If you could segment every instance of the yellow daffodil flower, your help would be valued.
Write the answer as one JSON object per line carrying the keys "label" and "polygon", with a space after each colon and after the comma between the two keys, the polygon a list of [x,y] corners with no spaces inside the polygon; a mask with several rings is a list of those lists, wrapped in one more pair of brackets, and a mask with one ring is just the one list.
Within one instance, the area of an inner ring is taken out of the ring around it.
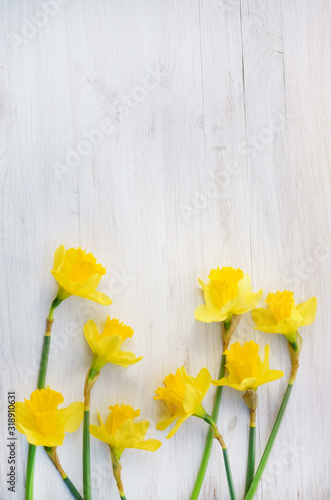
{"label": "yellow daffodil flower", "polygon": [[87,254],[80,248],[71,248],[66,251],[62,244],[55,252],[52,274],[59,285],[57,298],[60,302],[72,295],[83,297],[99,303],[103,305],[108,305],[112,303],[111,299],[106,295],[96,290],[102,277],[107,271],[101,264],[97,264],[96,259],[91,252]]}
{"label": "yellow daffodil flower", "polygon": [[99,334],[97,327],[94,321],[90,320],[85,324],[84,329],[85,337],[93,353],[93,359],[91,368],[98,372],[99,372],[106,363],[111,363],[126,367],[136,363],[142,359],[142,357],[137,358],[135,354],[131,352],[125,352],[120,350],[122,344],[128,337],[132,337],[134,332],[132,328],[123,324],[117,319],[110,319],[108,315],[104,328],[103,333]]}
{"label": "yellow daffodil flower", "polygon": [[225,353],[227,357],[226,367],[229,373],[220,380],[212,380],[213,385],[222,386],[228,386],[240,391],[256,390],[258,386],[280,378],[285,374],[281,371],[269,369],[269,354],[270,350],[269,345],[265,345],[265,357],[262,363],[259,354],[259,346],[254,341],[250,341],[241,346],[239,342],[233,343]]}
{"label": "yellow daffodil flower", "polygon": [[167,437],[167,439],[172,437],[187,418],[193,415],[204,419],[207,415],[201,403],[207,392],[211,384],[211,377],[207,368],[203,368],[195,378],[187,374],[184,365],[174,374],[169,374],[164,380],[165,388],[160,387],[155,391],[156,395],[154,399],[164,401],[173,415],[172,417],[160,422],[156,427],[159,430],[164,430],[176,420],[176,424]]}
{"label": "yellow daffodil flower", "polygon": [[83,402],[77,402],[72,404],[66,408],[58,409],[58,406],[63,403],[64,399],[61,393],[55,391],[47,387],[46,389],[36,390],[31,394],[30,399],[24,402],[17,402],[15,406],[16,418],[15,426],[20,433],[25,434],[29,443],[38,446],[56,447],[63,444],[64,437],[66,432],[75,432],[78,428],[83,418]]}
{"label": "yellow daffodil flower", "polygon": [[209,281],[206,285],[202,280],[198,280],[203,289],[204,294],[205,304],[198,307],[195,311],[196,320],[208,323],[215,322],[229,321],[234,313],[236,315],[241,315],[255,307],[261,299],[262,295],[262,290],[256,293],[252,293],[251,280],[249,274],[244,274],[241,269],[235,269],[231,267],[224,267],[221,269],[212,269],[209,276]]}
{"label": "yellow daffodil flower", "polygon": [[119,460],[125,448],[132,448],[145,450],[155,452],[161,445],[161,441],[153,439],[144,440],[147,430],[150,424],[147,420],[139,423],[133,423],[133,420],[140,415],[140,410],[134,410],[131,406],[122,404],[120,407],[117,403],[115,406],[108,407],[111,411],[104,425],[99,413],[98,415],[100,426],[94,425],[90,425],[90,433],[96,438],[108,444],[115,453],[118,460]]}
{"label": "yellow daffodil flower", "polygon": [[290,342],[295,342],[296,332],[299,327],[309,325],[314,321],[317,307],[317,299],[313,297],[300,304],[295,304],[293,292],[286,291],[269,293],[266,300],[268,307],[267,309],[261,308],[253,309],[252,316],[258,330],[269,333],[277,333],[284,334]]}

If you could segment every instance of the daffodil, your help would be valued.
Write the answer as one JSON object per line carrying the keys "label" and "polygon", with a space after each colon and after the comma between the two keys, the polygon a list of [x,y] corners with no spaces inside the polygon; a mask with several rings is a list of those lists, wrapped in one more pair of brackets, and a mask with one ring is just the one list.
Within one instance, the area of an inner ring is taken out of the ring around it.
{"label": "daffodil", "polygon": [[286,391],[268,441],[260,463],[255,475],[248,489],[245,493],[245,500],[252,500],[258,487],[259,482],[261,478],[284,415],[292,390],[296,377],[299,365],[299,358],[303,342],[298,330],[301,326],[305,326],[311,324],[315,318],[317,306],[317,300],[314,296],[302,303],[296,305],[293,292],[285,290],[281,292],[271,293],[266,297],[267,309],[259,308],[252,311],[252,316],[256,324],[256,329],[269,333],[276,333],[283,334],[287,340],[292,366],[291,373]]}
{"label": "daffodil", "polygon": [[103,305],[108,305],[112,303],[111,299],[106,295],[96,290],[102,277],[106,273],[106,269],[100,264],[98,264],[92,253],[87,253],[80,248],[71,248],[66,251],[63,245],[55,251],[53,267],[51,273],[59,284],[59,288],[57,296],[58,301],[62,301],[72,295],[83,297],[99,303]]}
{"label": "daffodil", "polygon": [[131,352],[121,351],[120,349],[123,343],[128,337],[132,337],[134,332],[132,328],[123,324],[117,319],[110,319],[108,315],[103,331],[100,335],[94,321],[90,320],[85,324],[84,329],[85,337],[93,353],[93,359],[91,368],[98,372],[99,372],[106,363],[111,363],[126,367],[136,363],[142,359],[142,357],[137,358],[135,354]]}
{"label": "daffodil", "polygon": [[268,345],[265,346],[265,357],[262,363],[259,354],[259,347],[254,341],[250,341],[241,346],[239,342],[233,343],[225,353],[227,357],[226,367],[228,371],[228,375],[219,380],[212,380],[213,385],[224,386],[228,386],[240,391],[255,390],[261,385],[281,378],[284,374],[282,371],[269,369],[269,357],[270,349]]}
{"label": "daffodil", "polygon": [[262,296],[262,290],[256,293],[252,293],[251,280],[249,274],[244,274],[241,269],[235,269],[231,267],[224,267],[221,269],[211,269],[209,276],[209,281],[206,285],[201,279],[198,280],[203,290],[204,294],[205,304],[198,307],[195,312],[195,316],[197,320],[207,323],[225,321],[229,320],[233,314],[240,315],[256,307]]}
{"label": "daffodil", "polygon": [[[156,427],[160,431],[164,430],[177,420],[175,426],[167,436],[167,440],[175,434],[179,428],[189,417],[194,416],[203,419],[210,427],[212,434],[222,447],[224,461],[230,496],[230,500],[235,500],[235,495],[232,477],[227,448],[214,420],[205,410],[201,403],[205,396],[211,384],[211,376],[206,368],[202,368],[197,376],[193,377],[187,374],[184,366],[177,370],[175,374],[169,374],[164,380],[165,387],[160,387],[155,391],[156,395],[154,399],[164,401],[173,416],[160,422]],[[199,495],[199,491],[194,491],[191,498],[197,498],[195,494]]]}
{"label": "daffodil", "polygon": [[201,369],[198,375],[195,378],[187,374],[184,365],[174,374],[169,374],[164,380],[165,388],[160,387],[155,391],[156,395],[154,399],[164,401],[173,415],[172,417],[162,421],[155,427],[159,430],[164,430],[176,420],[176,424],[166,438],[170,438],[176,433],[180,426],[184,423],[186,419],[193,415],[204,419],[207,414],[201,403],[207,392],[211,384],[211,376],[206,368]]}
{"label": "daffodil", "polygon": [[212,383],[218,386],[228,386],[240,391],[246,391],[243,398],[250,411],[250,425],[249,442],[247,466],[245,493],[247,492],[253,480],[255,463],[256,429],[257,391],[258,387],[264,384],[278,379],[285,374],[281,371],[269,369],[269,346],[265,345],[265,355],[263,363],[259,355],[259,347],[254,341],[250,341],[241,346],[239,342],[233,344],[225,352],[227,358],[226,367],[228,371],[228,375],[218,380],[213,380]]}
{"label": "daffodil", "polygon": [[122,404],[122,405],[117,404],[114,406],[109,406],[110,413],[104,425],[98,411],[98,415],[100,426],[94,425],[90,425],[90,433],[96,438],[108,444],[114,451],[119,460],[125,448],[131,448],[140,449],[155,452],[161,445],[160,440],[151,439],[145,440],[145,436],[150,424],[147,420],[136,424],[132,421],[140,415],[140,410],[135,410],[131,406]]}
{"label": "daffodil", "polygon": [[140,415],[140,410],[135,410],[131,406],[122,404],[120,407],[117,403],[115,406],[109,406],[110,413],[104,425],[99,413],[98,415],[100,426],[94,425],[90,425],[90,433],[96,438],[108,444],[110,448],[114,476],[116,480],[121,499],[125,499],[124,490],[121,478],[121,468],[120,459],[124,450],[128,448],[139,449],[154,452],[161,446],[160,440],[151,439],[145,440],[146,433],[149,426],[149,422],[145,421],[138,423],[133,423],[133,420]]}
{"label": "daffodil", "polygon": [[256,324],[256,329],[269,333],[275,333],[284,334],[291,344],[296,341],[295,336],[299,327],[309,325],[314,321],[317,307],[317,300],[314,296],[302,303],[296,305],[293,292],[285,290],[281,292],[269,293],[266,300],[268,308],[257,308],[252,311],[252,315],[253,319]]}
{"label": "daffodil", "polygon": [[75,432],[78,428],[83,418],[83,402],[75,402],[66,408],[58,409],[58,406],[62,404],[64,400],[62,394],[47,387],[46,389],[36,390],[31,394],[30,399],[24,402],[17,402],[15,407],[16,417],[15,426],[20,433],[25,434],[29,443],[38,446],[55,447],[63,444],[65,433]]}

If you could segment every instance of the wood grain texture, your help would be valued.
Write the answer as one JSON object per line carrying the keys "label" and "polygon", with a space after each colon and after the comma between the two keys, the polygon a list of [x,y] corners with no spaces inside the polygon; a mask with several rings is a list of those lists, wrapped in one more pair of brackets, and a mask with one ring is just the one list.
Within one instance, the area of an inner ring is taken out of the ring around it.
{"label": "wood grain texture", "polygon": [[[35,387],[45,319],[56,288],[50,272],[54,249],[63,242],[67,247],[80,245],[93,252],[108,269],[100,289],[111,296],[114,304],[106,308],[72,297],[56,310],[47,383],[64,394],[66,403],[81,399],[90,355],[82,333],[83,324],[91,317],[101,326],[107,315],[120,318],[136,330],[129,347],[145,360],[127,370],[107,365],[92,393],[92,407],[105,416],[109,405],[118,402],[141,408],[141,417],[151,421],[150,437],[162,438],[163,446],[155,455],[130,449],[123,456],[123,480],[128,500],[188,500],[202,454],[206,429],[201,421],[190,419],[170,441],[154,429],[164,410],[151,396],[166,374],[183,364],[194,375],[205,365],[217,377],[221,346],[219,325],[196,323],[193,310],[203,301],[196,278],[206,278],[212,266],[235,265],[251,273],[254,290],[293,289],[299,302],[315,294],[320,302],[316,322],[303,330],[302,364],[285,419],[256,498],[260,500],[326,500],[331,498],[330,356],[329,324],[330,318],[329,284],[331,277],[330,133],[331,129],[330,3],[326,0],[297,0],[278,2],[227,0],[140,0],[135,2],[128,0],[3,0],[1,4],[0,119],[1,146],[0,305],[2,323],[1,442],[6,438],[6,392],[16,390],[17,401],[26,398]],[[284,339],[252,331],[252,319],[245,316],[235,336],[240,341],[255,339],[260,345],[271,344],[271,366],[285,371],[284,380],[260,388],[256,455],[261,456],[284,390],[290,368]],[[240,395],[224,389],[220,422],[228,447],[239,499],[243,497],[249,417]],[[92,439],[92,479],[96,499],[117,498],[107,447]],[[70,499],[45,455],[38,449],[35,500]],[[24,437],[17,436],[17,492],[9,493],[6,488],[7,449],[0,447],[0,500],[23,499],[27,446]],[[228,496],[221,454],[215,445],[200,499],[226,500]],[[81,490],[81,432],[68,436],[58,452],[64,468]],[[204,403],[211,412],[213,389]]]}

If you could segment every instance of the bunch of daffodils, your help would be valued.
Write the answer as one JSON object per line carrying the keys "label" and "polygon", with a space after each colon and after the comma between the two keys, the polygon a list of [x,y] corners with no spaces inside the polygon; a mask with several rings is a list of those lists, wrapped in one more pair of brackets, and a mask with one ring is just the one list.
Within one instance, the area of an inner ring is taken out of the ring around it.
{"label": "bunch of daffodils", "polygon": [[[199,279],[205,301],[195,309],[195,319],[205,323],[220,322],[223,346],[218,377],[214,380],[205,366],[196,376],[189,375],[184,366],[164,377],[164,386],[156,388],[154,399],[160,401],[164,417],[155,427],[161,432],[173,425],[166,439],[172,438],[190,417],[197,417],[209,426],[200,468],[191,495],[191,500],[198,500],[206,471],[214,438],[221,445],[230,499],[236,500],[236,493],[225,439],[217,426],[223,387],[240,392],[249,411],[249,430],[245,500],[253,499],[267,462],[288,402],[297,373],[303,341],[298,329],[314,322],[318,302],[315,297],[296,305],[293,292],[286,290],[268,294],[266,301],[267,308],[256,308],[262,297],[262,290],[253,293],[250,276],[241,270],[230,267],[211,269],[206,283]],[[66,249],[62,244],[55,252],[52,274],[58,285],[57,292],[50,308],[46,323],[37,387],[26,401],[16,403],[16,429],[25,436],[29,444],[27,467],[25,500],[33,500],[34,472],[37,448],[43,447],[73,498],[80,500],[92,500],[93,490],[91,483],[90,446],[90,435],[109,446],[111,466],[121,500],[126,500],[121,474],[122,467],[121,458],[125,448],[155,452],[162,446],[159,440],[146,437],[150,424],[148,420],[136,421],[141,412],[126,404],[112,404],[107,418],[104,422],[97,410],[99,425],[90,424],[91,404],[91,391],[106,363],[129,369],[144,358],[122,348],[134,334],[133,329],[118,319],[111,319],[108,315],[100,333],[96,324],[92,319],[86,322],[83,332],[91,352],[91,360],[87,370],[84,388],[84,402],[75,402],[66,407],[61,407],[64,401],[62,394],[45,385],[55,308],[72,295],[93,301],[104,306],[109,306],[113,300],[97,289],[106,270],[93,255],[79,248]],[[253,340],[243,343],[231,342],[243,315],[250,311],[257,329],[263,332],[282,334],[287,342],[292,368],[287,388],[259,466],[255,468],[257,393],[260,386],[284,377],[283,371],[269,368],[270,346],[265,344],[263,361],[259,355],[260,347]],[[61,466],[56,448],[63,445],[65,434],[76,432],[83,420],[83,497],[71,481]],[[208,391],[216,386],[214,405],[211,412],[206,410],[203,401]],[[105,370],[103,383],[107,385],[106,374],[113,368],[109,367]],[[184,426],[189,430],[189,422]]]}

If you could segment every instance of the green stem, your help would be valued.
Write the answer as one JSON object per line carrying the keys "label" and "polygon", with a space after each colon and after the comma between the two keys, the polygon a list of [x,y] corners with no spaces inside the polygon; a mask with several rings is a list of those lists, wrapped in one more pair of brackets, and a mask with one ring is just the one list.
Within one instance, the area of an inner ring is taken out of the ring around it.
{"label": "green stem", "polygon": [[69,490],[72,494],[75,499],[79,500],[83,500],[83,498],[73,484],[68,477],[67,477],[63,479],[63,480]]}
{"label": "green stem", "polygon": [[51,339],[50,333],[47,335],[45,334],[43,343],[42,352],[39,371],[37,387],[39,389],[44,389],[45,385],[46,376],[48,361]]}
{"label": "green stem", "polygon": [[283,418],[289,399],[293,385],[293,383],[289,383],[276,419],[264,452],[259,465],[256,473],[251,485],[245,497],[245,500],[252,500],[256,492],[259,483],[265,468],[275,440]]}
{"label": "green stem", "polygon": [[247,493],[249,489],[254,477],[255,467],[255,461],[256,439],[256,429],[255,424],[254,426],[250,426],[249,437],[248,457],[247,464],[246,482],[245,489],[245,494]]}
{"label": "green stem", "polygon": [[50,308],[49,315],[46,321],[47,321],[46,331],[44,337],[42,352],[39,369],[37,388],[42,390],[45,386],[45,383],[47,370],[49,353],[51,340],[51,330],[54,319],[53,318],[54,310],[61,302],[59,299],[55,298],[52,303]]}
{"label": "green stem", "polygon": [[226,472],[227,479],[230,497],[231,500],[236,500],[235,492],[233,482],[231,471],[228,454],[227,448],[223,448],[223,453],[224,461]]}
{"label": "green stem", "polygon": [[47,454],[54,466],[61,476],[62,479],[71,493],[72,493],[73,497],[78,500],[83,500],[82,496],[80,494],[67,475],[63,469],[60,463],[57,453],[56,447],[49,447],[45,446],[44,448]]}
{"label": "green stem", "polygon": [[52,303],[50,309],[48,318],[51,319],[53,319],[54,310],[61,304],[62,300],[55,298]]}
{"label": "green stem", "polygon": [[[191,495],[191,500],[197,500],[199,496],[204,479],[208,464],[211,452],[214,436],[211,428],[209,428],[203,455],[197,477],[192,494]],[[218,418],[222,394],[223,386],[218,386],[216,392],[213,410],[212,414],[212,418],[216,423]],[[222,356],[219,375],[219,379],[224,378],[225,370],[226,357],[223,353]]]}
{"label": "green stem", "polygon": [[83,434],[83,478],[84,500],[92,500],[91,485],[90,460],[90,393],[92,388],[99,376],[100,372],[90,367],[87,373],[85,381],[84,392],[84,411]]}
{"label": "green stem", "polygon": [[223,438],[219,431],[215,422],[207,413],[204,417],[199,417],[204,419],[210,426],[211,430],[212,428],[214,438],[219,442],[222,448],[227,479],[230,496],[230,500],[236,500],[234,487],[229,460],[227,448]]}
{"label": "green stem", "polygon": [[90,433],[89,429],[90,423],[90,413],[89,409],[85,409],[84,412],[83,437],[83,480],[84,500],[91,500],[92,496],[91,495],[91,484],[90,461]]}
{"label": "green stem", "polygon": [[36,450],[36,446],[32,445],[29,445],[28,455],[27,468],[26,477],[26,481],[25,500],[33,500],[33,486],[34,472],[35,460]]}

